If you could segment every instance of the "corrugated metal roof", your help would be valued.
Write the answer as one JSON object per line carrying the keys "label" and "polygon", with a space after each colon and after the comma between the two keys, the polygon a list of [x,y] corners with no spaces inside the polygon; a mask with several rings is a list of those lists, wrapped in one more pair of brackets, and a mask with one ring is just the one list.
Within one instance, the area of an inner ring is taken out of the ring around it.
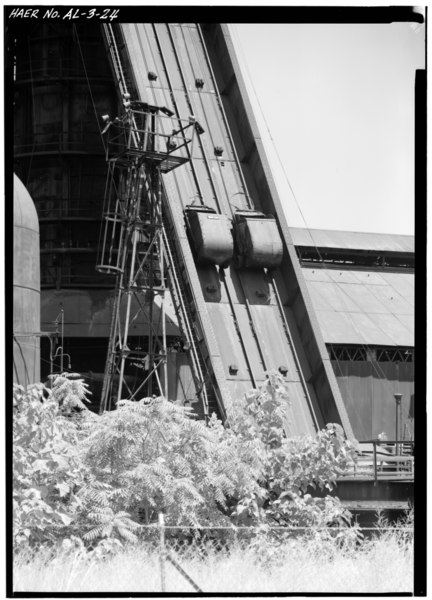
{"label": "corrugated metal roof", "polygon": [[324,339],[325,343],[398,346],[414,346],[414,273],[384,273],[338,269],[310,268],[305,267],[303,271]]}
{"label": "corrugated metal roof", "polygon": [[310,229],[302,228],[290,228],[291,235],[295,246],[308,246],[323,248],[337,248],[349,250],[382,251],[387,251],[409,253],[414,253],[414,236],[406,235],[383,234],[329,230]]}

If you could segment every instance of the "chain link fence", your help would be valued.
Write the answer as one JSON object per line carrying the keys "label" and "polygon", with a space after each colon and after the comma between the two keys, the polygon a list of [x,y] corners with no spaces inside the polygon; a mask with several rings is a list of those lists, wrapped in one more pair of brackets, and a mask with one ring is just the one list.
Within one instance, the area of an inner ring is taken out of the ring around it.
{"label": "chain link fence", "polygon": [[[397,568],[397,553],[405,557],[409,555],[413,534],[412,524],[392,527],[383,526],[363,528],[331,527],[186,527],[165,525],[163,515],[159,515],[158,524],[143,526],[136,544],[122,546],[118,541],[110,539],[84,546],[80,540],[67,540],[43,554],[40,550],[28,553],[27,560],[18,556],[16,562],[22,583],[16,591],[125,591],[205,593],[249,591],[254,592],[290,591],[293,586],[299,591],[321,591],[318,577],[330,577],[331,569],[340,564],[340,569],[352,568],[352,563],[366,560],[369,552],[371,563],[376,571],[378,546],[391,556],[396,573],[402,573],[405,563]],[[36,578],[40,575],[41,579],[24,582],[32,569]],[[321,575],[316,575],[317,570],[321,569]]]}

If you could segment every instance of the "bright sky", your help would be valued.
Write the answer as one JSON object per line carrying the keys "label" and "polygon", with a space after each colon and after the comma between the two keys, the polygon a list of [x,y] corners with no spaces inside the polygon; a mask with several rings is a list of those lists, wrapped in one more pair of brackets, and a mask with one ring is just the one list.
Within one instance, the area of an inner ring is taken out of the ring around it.
{"label": "bright sky", "polygon": [[[249,24],[229,25],[240,63],[246,63],[244,74],[247,85],[252,80],[255,91],[250,94],[261,131],[269,140],[269,157],[280,195],[285,206],[289,225],[313,228],[407,234],[414,234],[414,91],[415,69],[424,68],[425,44],[425,27],[421,26],[417,31],[408,22],[381,25]],[[267,126],[295,195],[295,201],[267,132]],[[256,96],[267,123],[263,123]]]}

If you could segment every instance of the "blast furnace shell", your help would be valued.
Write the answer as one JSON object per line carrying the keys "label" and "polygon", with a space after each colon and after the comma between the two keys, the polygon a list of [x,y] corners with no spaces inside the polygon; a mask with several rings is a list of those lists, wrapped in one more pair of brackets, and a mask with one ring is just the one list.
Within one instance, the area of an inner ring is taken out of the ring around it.
{"label": "blast furnace shell", "polygon": [[13,293],[13,325],[14,343],[13,352],[14,382],[24,386],[40,381],[40,338],[39,334],[40,330],[40,269],[39,246],[39,224],[36,209],[30,195],[24,185],[18,177],[14,174],[14,218]]}

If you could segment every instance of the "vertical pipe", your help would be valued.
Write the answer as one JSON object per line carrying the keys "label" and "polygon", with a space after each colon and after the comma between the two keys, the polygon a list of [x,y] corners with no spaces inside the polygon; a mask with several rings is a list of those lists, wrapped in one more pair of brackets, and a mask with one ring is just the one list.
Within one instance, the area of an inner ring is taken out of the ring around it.
{"label": "vertical pipe", "polygon": [[402,394],[397,392],[394,396],[396,403],[395,425],[395,429],[396,437],[395,435],[396,447],[396,455],[398,455],[400,450],[399,448],[400,430],[399,432],[401,417],[401,408]]}
{"label": "vertical pipe", "polygon": [[61,344],[60,365],[60,373],[63,373],[63,364],[64,344],[64,311],[62,303],[61,305],[61,312],[60,310],[61,318]]}
{"label": "vertical pipe", "polygon": [[161,175],[160,164],[157,170],[158,196],[158,248],[160,272],[162,292],[161,312],[162,320],[162,350],[164,358],[163,361],[163,377],[164,375],[163,391],[161,388],[161,394],[168,400],[168,382],[167,359],[166,328],[166,316],[165,307],[166,297],[164,263],[165,258],[164,255],[163,233],[162,212],[162,196]]}
{"label": "vertical pipe", "polygon": [[373,441],[373,453],[374,471],[374,479],[375,485],[377,482],[377,454],[376,443],[377,442]]}
{"label": "vertical pipe", "polygon": [[[157,193],[157,188],[155,191],[155,171],[153,168],[149,176],[150,183],[148,193],[150,218],[151,244],[149,251],[148,294],[147,295],[149,300],[148,315],[149,328],[148,345],[149,367],[150,375],[148,379],[148,396],[152,397],[152,377],[151,373],[153,372],[155,359],[154,354],[153,323],[153,310],[155,294],[154,289],[154,271],[153,267],[154,257],[154,248],[155,238],[157,237],[155,211],[155,197]],[[151,145],[151,137],[149,142]]]}
{"label": "vertical pipe", "polygon": [[396,455],[398,455],[399,454],[398,449],[398,431],[399,427],[398,426],[399,414],[398,403],[396,399],[396,404],[395,423],[395,440],[396,442],[395,447]]}
{"label": "vertical pipe", "polygon": [[54,374],[53,373],[53,341],[51,336],[49,336],[50,350],[50,375]]}
{"label": "vertical pipe", "polygon": [[132,235],[132,254],[127,293],[127,301],[124,328],[124,336],[121,349],[121,361],[117,399],[118,403],[121,399],[121,395],[123,384],[125,361],[125,346],[127,346],[128,333],[129,329],[130,314],[132,298],[132,293],[131,289],[134,278],[134,271],[133,266],[135,263],[137,241],[138,239],[138,231],[135,226]]}

